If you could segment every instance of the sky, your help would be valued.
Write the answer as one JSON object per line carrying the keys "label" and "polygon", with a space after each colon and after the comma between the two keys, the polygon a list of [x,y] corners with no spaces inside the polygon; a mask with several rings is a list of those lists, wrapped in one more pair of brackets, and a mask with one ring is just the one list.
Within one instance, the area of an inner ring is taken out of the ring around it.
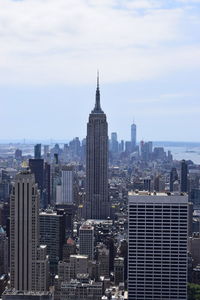
{"label": "sky", "polygon": [[118,139],[130,140],[130,126],[133,121],[137,124],[137,140],[170,141],[189,141],[200,142],[200,0],[14,0],[0,0],[0,140],[33,139],[43,140],[56,139],[69,140],[76,136],[84,139],[89,114],[94,107],[97,69],[100,73],[101,105],[107,116],[109,127],[109,134],[114,131],[118,133]]}

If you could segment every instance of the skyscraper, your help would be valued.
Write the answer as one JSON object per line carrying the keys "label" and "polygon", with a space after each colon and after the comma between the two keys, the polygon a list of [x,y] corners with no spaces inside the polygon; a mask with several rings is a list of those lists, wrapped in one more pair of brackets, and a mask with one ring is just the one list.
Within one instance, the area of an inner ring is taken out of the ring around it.
{"label": "skyscraper", "polygon": [[44,197],[43,191],[44,187],[44,160],[42,159],[29,159],[29,166],[31,171],[35,176],[35,181],[38,185],[38,187],[40,190],[40,207],[45,208]]}
{"label": "skyscraper", "polygon": [[109,205],[108,186],[108,126],[105,114],[101,108],[100,102],[99,77],[99,75],[97,79],[96,100],[95,106],[89,116],[89,121],[87,125],[86,152],[86,218],[99,219],[108,219],[110,209]]}
{"label": "skyscraper", "polygon": [[91,225],[83,224],[80,228],[79,232],[80,240],[80,254],[84,255],[88,255],[88,258],[92,260],[94,255],[94,229]]}
{"label": "skyscraper", "polygon": [[116,132],[112,132],[111,135],[111,142],[110,140],[111,145],[110,149],[113,153],[117,153],[118,151],[119,146],[117,138],[117,134]]}
{"label": "skyscraper", "polygon": [[[16,175],[15,183],[12,190],[10,205],[10,263],[11,283],[11,287],[18,291],[40,291],[41,289],[47,289],[46,284],[42,286],[40,284],[41,280],[43,283],[47,282],[47,273],[45,273],[44,269],[48,270],[48,260],[45,255],[41,256],[42,252],[39,246],[39,192],[33,174],[26,170]],[[38,268],[43,271],[40,275],[37,271]]]}
{"label": "skyscraper", "polygon": [[41,144],[36,144],[34,147],[34,158],[37,159],[41,159]]}
{"label": "skyscraper", "polygon": [[175,299],[180,300],[187,300],[187,261],[188,225],[189,210],[188,197],[184,195],[173,195],[161,193],[156,195],[142,192],[140,193],[131,193],[129,196],[129,227],[128,231],[129,235],[128,266],[128,299],[147,300]]}
{"label": "skyscraper", "polygon": [[131,151],[132,149],[133,151],[136,146],[136,130],[137,128],[135,123],[134,122],[131,126],[131,149],[132,147]]}
{"label": "skyscraper", "polygon": [[58,215],[54,210],[53,212],[50,208],[44,212],[40,212],[39,216],[40,240],[40,244],[43,245],[47,245],[47,253],[49,256],[50,268],[51,272],[56,272],[57,268],[58,261],[62,259],[62,250],[64,242],[65,233],[64,220],[64,215]]}
{"label": "skyscraper", "polygon": [[38,187],[42,193],[44,185],[44,160],[42,159],[29,159],[29,166],[31,171],[35,176],[35,180],[38,185]]}
{"label": "skyscraper", "polygon": [[176,168],[172,168],[170,174],[170,192],[173,192],[174,190],[174,182],[178,180],[178,174]]}
{"label": "skyscraper", "polygon": [[74,190],[73,192],[74,185],[74,174],[73,167],[71,166],[66,166],[62,168],[61,185],[61,191],[62,203],[60,204],[72,204],[74,199]]}
{"label": "skyscraper", "polygon": [[38,234],[38,220],[39,200],[39,196],[37,188],[35,184],[34,175],[29,173],[28,171],[24,171],[16,176],[15,186],[14,186],[11,197],[11,233],[10,237],[11,255],[10,261],[11,275],[11,287],[17,290],[36,290],[36,262],[37,256]]}
{"label": "skyscraper", "polygon": [[188,192],[188,166],[186,161],[184,160],[182,160],[181,163],[181,192]]}

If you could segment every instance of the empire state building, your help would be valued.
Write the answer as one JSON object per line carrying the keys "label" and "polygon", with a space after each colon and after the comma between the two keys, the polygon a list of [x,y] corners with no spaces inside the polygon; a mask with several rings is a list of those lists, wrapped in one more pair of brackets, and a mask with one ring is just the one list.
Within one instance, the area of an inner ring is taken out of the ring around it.
{"label": "empire state building", "polygon": [[89,116],[89,121],[87,124],[86,152],[86,219],[107,219],[110,214],[109,200],[108,189],[108,126],[106,118],[106,115],[101,108],[100,101],[99,78],[98,74],[97,80],[96,99],[95,106]]}

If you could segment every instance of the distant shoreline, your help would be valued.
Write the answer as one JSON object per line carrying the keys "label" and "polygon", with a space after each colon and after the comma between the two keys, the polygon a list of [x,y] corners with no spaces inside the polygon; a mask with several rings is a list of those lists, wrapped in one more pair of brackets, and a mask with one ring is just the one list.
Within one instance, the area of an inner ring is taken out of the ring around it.
{"label": "distant shoreline", "polygon": [[[57,143],[60,144],[68,143],[71,140],[69,139],[65,139],[67,140],[62,139],[62,140],[57,139],[37,140],[31,140],[27,139],[21,140],[15,139],[17,140],[6,140],[2,139],[4,140],[0,140],[0,145],[33,145],[37,143],[40,143],[44,145],[46,144],[48,145],[52,145]],[[200,147],[200,142],[182,141],[152,141],[154,147]],[[139,146],[139,141],[138,144]]]}

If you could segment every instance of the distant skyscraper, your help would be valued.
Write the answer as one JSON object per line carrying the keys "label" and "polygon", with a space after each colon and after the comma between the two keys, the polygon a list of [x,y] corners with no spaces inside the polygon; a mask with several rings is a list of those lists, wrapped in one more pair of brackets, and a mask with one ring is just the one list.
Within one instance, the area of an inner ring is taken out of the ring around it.
{"label": "distant skyscraper", "polygon": [[44,160],[42,159],[29,159],[29,166],[32,174],[33,173],[35,176],[35,180],[38,185],[38,187],[40,190],[42,192],[44,184]]}
{"label": "distant skyscraper", "polygon": [[174,190],[174,182],[178,180],[178,174],[176,168],[172,168],[170,174],[170,192],[173,192]]}
{"label": "distant skyscraper", "polygon": [[50,153],[49,149],[49,145],[44,145],[44,160],[47,161],[48,157],[49,152]]}
{"label": "distant skyscraper", "polygon": [[41,159],[41,144],[36,144],[34,147],[34,158],[37,159]]}
{"label": "distant skyscraper", "polygon": [[119,152],[121,152],[119,153],[124,152],[124,141],[122,139],[121,142],[119,144]]}
{"label": "distant skyscraper", "polygon": [[74,174],[73,167],[71,166],[65,166],[67,167],[63,167],[61,173],[62,171],[61,180],[61,193],[62,203],[60,204],[69,204],[73,203],[74,197],[73,189],[74,181]]}
{"label": "distant skyscraper", "polygon": [[131,143],[132,149],[133,151],[136,146],[136,130],[137,128],[135,123],[134,122],[131,126]]}
{"label": "distant skyscraper", "polygon": [[141,141],[140,145],[141,149],[140,148],[141,152],[141,159],[145,161],[149,161],[152,157],[152,142],[145,142]]}
{"label": "distant skyscraper", "polygon": [[18,149],[16,149],[15,154],[15,159],[17,160],[21,160],[22,158],[22,150]]}
{"label": "distant skyscraper", "polygon": [[182,160],[181,165],[181,192],[188,192],[188,166],[186,161],[184,160]]}
{"label": "distant skyscraper", "polygon": [[128,269],[128,299],[132,300],[136,299],[154,300],[168,299],[187,300],[187,262],[188,258],[187,254],[188,234],[189,205],[187,196],[162,194],[143,194],[138,193],[129,195],[129,226],[128,230],[129,234]]}
{"label": "distant skyscraper", "polygon": [[86,218],[99,219],[107,219],[110,213],[108,189],[108,126],[106,116],[101,108],[100,103],[99,78],[99,76],[97,80],[96,100],[95,107],[92,111],[89,117],[89,121],[87,125],[86,152]]}
{"label": "distant skyscraper", "polygon": [[44,184],[44,208],[46,208],[49,204],[50,206],[51,194],[51,168],[50,163],[49,165],[46,161],[45,163],[44,168],[44,182],[43,180]]}
{"label": "distant skyscraper", "polygon": [[43,191],[44,187],[44,160],[42,159],[29,159],[29,166],[32,174],[33,173],[35,176],[35,181],[38,185],[38,187],[40,190],[40,206],[41,208],[45,208],[44,197]]}
{"label": "distant skyscraper", "polygon": [[112,132],[111,135],[111,150],[113,153],[117,153],[118,151],[118,146],[117,133],[116,132]]}

